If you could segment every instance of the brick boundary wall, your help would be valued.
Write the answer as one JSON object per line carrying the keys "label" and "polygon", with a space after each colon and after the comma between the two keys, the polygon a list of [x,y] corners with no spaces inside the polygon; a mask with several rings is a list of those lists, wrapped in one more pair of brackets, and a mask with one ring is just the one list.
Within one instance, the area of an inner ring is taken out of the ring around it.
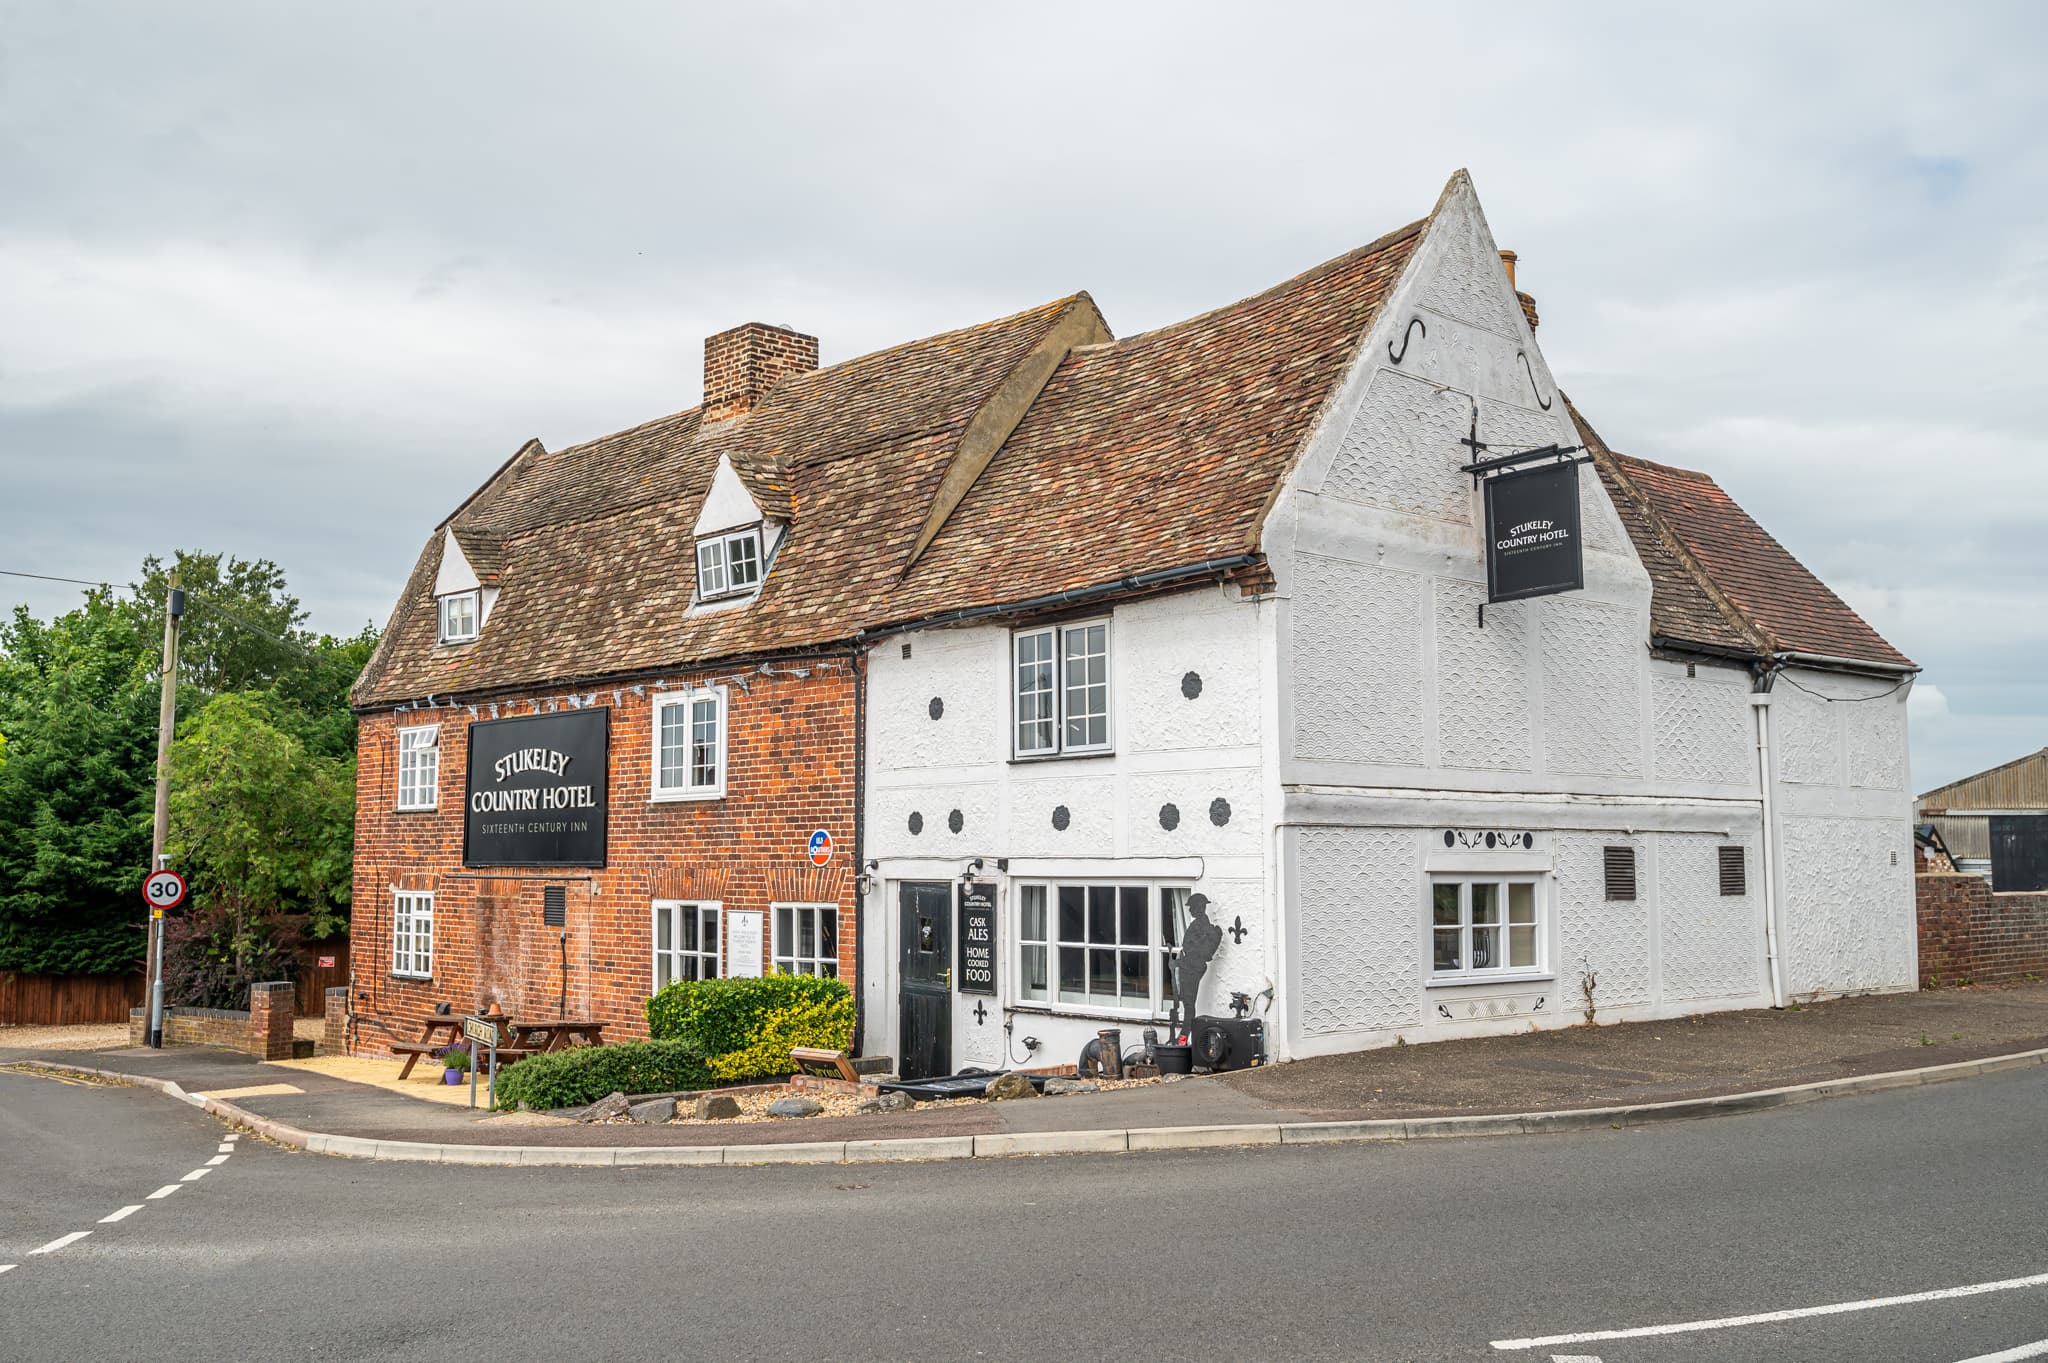
{"label": "brick boundary wall", "polygon": [[[296,987],[290,982],[257,983],[251,987],[251,1009],[246,1011],[175,1006],[165,1009],[164,1038],[165,1045],[211,1045],[233,1049],[263,1060],[292,1059]],[[147,1044],[148,1009],[140,1007],[129,1012],[129,1044],[139,1047]]]}
{"label": "brick boundary wall", "polygon": [[1915,877],[1920,973],[1926,988],[1965,983],[2003,983],[2030,977],[2048,977],[2048,892],[1994,893],[1985,878],[1971,874],[1927,873]]}
{"label": "brick boundary wall", "polygon": [[347,985],[329,987],[324,993],[324,1030],[321,1053],[331,1056],[347,1055],[347,1037],[349,990]]}

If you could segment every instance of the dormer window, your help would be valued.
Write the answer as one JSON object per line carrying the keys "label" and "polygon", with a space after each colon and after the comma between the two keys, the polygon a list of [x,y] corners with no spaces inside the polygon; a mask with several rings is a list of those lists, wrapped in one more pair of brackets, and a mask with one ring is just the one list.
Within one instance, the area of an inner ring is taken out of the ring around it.
{"label": "dormer window", "polygon": [[473,641],[478,637],[480,614],[480,591],[469,591],[447,594],[439,597],[439,626],[438,641],[443,644],[449,644]]}
{"label": "dormer window", "polygon": [[760,585],[762,563],[760,529],[754,526],[745,529],[711,536],[697,541],[698,596],[701,601],[745,594]]}

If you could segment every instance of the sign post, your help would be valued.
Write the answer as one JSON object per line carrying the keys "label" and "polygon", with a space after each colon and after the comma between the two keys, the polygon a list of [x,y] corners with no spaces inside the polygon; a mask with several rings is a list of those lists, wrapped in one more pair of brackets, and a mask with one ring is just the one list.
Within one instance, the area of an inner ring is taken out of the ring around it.
{"label": "sign post", "polygon": [[487,1046],[489,1054],[489,1102],[495,1108],[495,1078],[497,1063],[498,1028],[496,1024],[485,1019],[473,1016],[464,1018],[464,1036],[472,1043],[469,1069],[471,1076],[470,1107],[475,1108],[477,1093],[477,1068],[475,1049],[478,1044]]}
{"label": "sign post", "polygon": [[161,1048],[163,1015],[162,983],[164,920],[166,911],[181,904],[187,896],[187,884],[179,874],[168,869],[169,855],[162,855],[158,869],[145,878],[143,896],[151,911],[150,960],[151,970],[147,1042],[152,1048]]}

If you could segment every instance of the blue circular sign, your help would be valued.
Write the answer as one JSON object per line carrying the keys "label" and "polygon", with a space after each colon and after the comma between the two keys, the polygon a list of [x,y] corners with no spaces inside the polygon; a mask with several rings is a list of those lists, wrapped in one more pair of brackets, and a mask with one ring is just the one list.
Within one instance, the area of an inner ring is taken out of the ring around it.
{"label": "blue circular sign", "polygon": [[828,831],[819,828],[811,834],[808,843],[808,853],[810,861],[816,866],[823,866],[829,863],[833,850],[833,841]]}

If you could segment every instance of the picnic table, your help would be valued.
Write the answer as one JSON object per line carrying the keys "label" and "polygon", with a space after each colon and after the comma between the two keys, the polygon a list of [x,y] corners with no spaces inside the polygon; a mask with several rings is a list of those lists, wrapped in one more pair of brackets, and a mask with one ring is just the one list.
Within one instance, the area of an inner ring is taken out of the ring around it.
{"label": "picnic table", "polygon": [[503,1023],[515,1047],[527,1052],[546,1053],[574,1047],[603,1045],[602,1034],[608,1022],[587,1017],[509,1018]]}
{"label": "picnic table", "polygon": [[[398,1077],[406,1080],[420,1058],[462,1040],[466,1014],[429,1014],[423,1022],[417,1041],[395,1043],[392,1047],[393,1052],[407,1057]],[[530,1052],[515,1045],[511,1047],[499,1046],[498,1057],[501,1064],[521,1058]],[[503,1028],[510,1021],[504,1014],[476,1014],[466,1016],[478,1016]]]}

